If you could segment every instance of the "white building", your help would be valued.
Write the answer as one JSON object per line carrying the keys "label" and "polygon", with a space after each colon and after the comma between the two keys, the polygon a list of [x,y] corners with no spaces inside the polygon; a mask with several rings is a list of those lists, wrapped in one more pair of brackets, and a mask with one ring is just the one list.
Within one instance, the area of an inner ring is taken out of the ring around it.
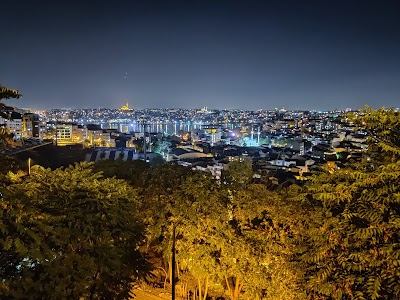
{"label": "white building", "polygon": [[18,113],[14,112],[13,111],[10,115],[11,119],[5,119],[1,117],[0,118],[0,126],[6,128],[9,134],[13,134],[15,139],[20,139],[23,131],[23,126],[22,115]]}

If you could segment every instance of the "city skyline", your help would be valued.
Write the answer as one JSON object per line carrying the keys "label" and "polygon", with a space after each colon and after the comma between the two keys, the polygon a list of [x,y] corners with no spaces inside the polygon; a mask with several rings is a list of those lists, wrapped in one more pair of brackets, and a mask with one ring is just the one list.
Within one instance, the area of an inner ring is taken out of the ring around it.
{"label": "city skyline", "polygon": [[[327,109],[323,108],[312,108],[308,109],[302,108],[289,108],[285,106],[253,109],[245,108],[234,108],[236,107],[228,108],[220,108],[203,106],[181,107],[139,107],[129,106],[129,110],[134,111],[159,110],[176,110],[199,111],[206,108],[209,112],[218,111],[247,111],[251,112],[260,111],[284,111],[295,112],[297,111],[302,112],[306,111],[319,112],[332,112],[339,111],[343,112],[358,111],[362,111],[369,107],[373,109],[378,109],[383,107],[378,104],[374,105],[365,104],[364,106],[360,107],[338,107]],[[14,108],[15,109],[23,111],[42,111],[65,110],[73,111],[76,110],[114,110],[119,111],[122,109],[116,106],[112,107],[91,106],[69,107],[66,106],[62,107],[38,108],[33,106],[34,107],[27,107],[23,105],[23,96],[22,99],[14,100],[16,99],[8,99],[7,102],[11,102],[15,105]],[[396,104],[391,106],[386,106],[385,108],[389,109],[393,108],[396,112],[400,109],[400,105]]]}
{"label": "city skyline", "polygon": [[198,108],[206,106],[212,109],[244,109],[249,110],[283,108],[290,110],[329,110],[350,108],[357,109],[367,104],[375,108],[382,106],[397,107],[400,99],[400,56],[400,23],[399,18],[400,6],[395,0],[382,3],[363,1],[340,1],[332,3],[288,1],[277,3],[264,1],[135,1],[114,3],[99,1],[57,3],[49,1],[25,1],[8,2],[3,5],[6,43],[0,50],[2,61],[0,72],[0,83],[8,87],[19,89],[25,98],[8,101],[11,105],[44,109],[67,107],[74,108],[120,107],[127,101],[135,108]]}

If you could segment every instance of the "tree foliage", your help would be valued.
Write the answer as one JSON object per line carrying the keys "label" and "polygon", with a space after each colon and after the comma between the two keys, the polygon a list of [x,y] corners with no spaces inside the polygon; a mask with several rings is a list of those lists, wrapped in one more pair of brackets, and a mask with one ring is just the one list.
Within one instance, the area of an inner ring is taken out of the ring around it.
{"label": "tree foliage", "polygon": [[21,95],[18,90],[8,88],[0,84],[0,113],[0,117],[7,118],[8,118],[8,115],[3,111],[8,110],[13,110],[14,108],[7,105],[1,102],[2,99],[8,99],[13,98],[17,99],[21,97]]}
{"label": "tree foliage", "polygon": [[268,191],[265,186],[257,184],[250,184],[234,192],[228,188],[218,187],[213,191],[208,188],[208,194],[203,202],[203,212],[185,220],[183,232],[177,244],[179,248],[178,257],[187,263],[188,269],[197,277],[207,281],[212,288],[222,287],[233,300],[242,298],[251,299],[303,299],[305,295],[304,291],[299,290],[297,274],[289,262],[294,250],[292,244],[288,241],[293,234],[293,228],[296,224],[280,216],[285,212],[286,217],[293,213],[280,199],[276,193]]}
{"label": "tree foliage", "polygon": [[[6,87],[5,87],[0,84],[0,114],[0,118],[8,119],[11,117],[10,116],[6,111],[14,110],[14,108],[5,104],[1,100],[4,99],[17,98],[17,99],[21,97],[21,95],[18,90],[10,89]],[[0,127],[0,151],[3,145],[4,146],[6,147],[11,144],[12,146],[13,142],[12,139],[5,128]]]}
{"label": "tree foliage", "polygon": [[[349,114],[348,116],[349,120],[354,122],[359,128],[369,134],[368,143],[369,141],[369,148],[368,155],[382,163],[384,163],[383,159],[388,158],[393,162],[400,158],[400,112],[396,111],[392,108],[388,109],[384,108],[384,107],[378,110],[374,110],[367,106],[365,109],[356,114]],[[380,154],[385,151],[385,156]]]}
{"label": "tree foliage", "polygon": [[342,169],[328,169],[314,176],[308,185],[301,189],[293,188],[293,199],[298,205],[300,214],[298,216],[303,225],[297,238],[304,241],[298,268],[304,271],[304,286],[312,299],[400,299],[400,275],[399,271],[400,259],[400,164],[397,147],[400,121],[399,114],[391,110],[372,111],[368,108],[365,113],[355,119],[358,125],[372,134],[369,149],[365,155],[366,159],[360,164],[350,165]]}
{"label": "tree foliage", "polygon": [[[199,298],[205,297],[209,288],[216,290],[225,290],[230,298],[234,300],[244,296],[250,299],[281,299],[283,294],[288,299],[300,299],[305,295],[297,287],[294,273],[286,262],[292,249],[286,246],[285,239],[289,237],[291,224],[286,225],[279,220],[279,212],[281,207],[277,193],[269,192],[263,185],[253,185],[243,181],[238,186],[230,184],[222,185],[205,172],[193,172],[189,169],[176,166],[164,166],[154,173],[150,170],[144,200],[147,204],[148,227],[147,231],[150,245],[154,246],[170,265],[173,234],[173,227],[176,227],[176,240],[177,258],[180,275],[180,284],[185,285],[188,277],[184,275],[190,273],[197,281],[196,292]],[[237,186],[235,190],[230,189]]]}
{"label": "tree foliage", "polygon": [[121,158],[116,160],[101,160],[95,163],[94,167],[94,171],[103,173],[104,177],[114,177],[128,181],[131,185],[136,187],[141,186],[143,178],[143,174],[150,168],[150,165],[142,160],[124,161]]}
{"label": "tree foliage", "polygon": [[247,185],[252,182],[253,176],[252,163],[248,161],[244,160],[239,160],[228,163],[228,169],[223,171],[222,177],[225,184],[233,185],[236,187],[243,187]]}
{"label": "tree foliage", "polygon": [[148,170],[143,176],[142,184],[139,188],[141,196],[143,200],[143,211],[147,228],[146,234],[148,245],[153,244],[156,252],[160,253],[166,264],[170,263],[171,257],[171,251],[173,227],[181,221],[188,209],[182,199],[176,196],[182,191],[182,184],[194,174],[191,169],[175,165],[161,165]]}
{"label": "tree foliage", "polygon": [[138,209],[140,205],[135,191],[126,182],[111,178],[104,179],[100,174],[92,172],[91,165],[82,164],[64,169],[58,169],[54,171],[34,166],[30,176],[23,176],[12,173],[8,174],[11,184],[6,188],[1,206],[0,223],[0,272],[1,276],[0,291],[2,299],[13,299],[34,298],[59,299],[70,298],[111,299],[128,297],[132,282],[145,270],[145,262],[137,250],[137,246],[142,240],[142,229]]}

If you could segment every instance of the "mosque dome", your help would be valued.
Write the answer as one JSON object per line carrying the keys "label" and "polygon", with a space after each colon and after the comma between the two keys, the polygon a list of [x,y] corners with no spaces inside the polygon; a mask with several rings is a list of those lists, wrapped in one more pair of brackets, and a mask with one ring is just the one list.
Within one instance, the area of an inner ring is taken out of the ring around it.
{"label": "mosque dome", "polygon": [[129,108],[129,105],[127,101],[126,104],[119,108],[119,110],[125,111],[129,110],[133,110],[133,108]]}

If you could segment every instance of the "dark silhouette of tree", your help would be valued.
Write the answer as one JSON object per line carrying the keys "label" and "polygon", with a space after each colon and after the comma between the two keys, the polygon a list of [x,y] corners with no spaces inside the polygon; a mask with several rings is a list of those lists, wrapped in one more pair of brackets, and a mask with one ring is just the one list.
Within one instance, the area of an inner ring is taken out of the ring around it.
{"label": "dark silhouette of tree", "polygon": [[101,160],[95,163],[94,168],[95,172],[102,172],[105,177],[115,177],[119,179],[123,179],[127,181],[132,185],[136,187],[141,186],[145,172],[150,168],[150,164],[141,160],[125,161],[121,159],[116,160]]}
{"label": "dark silhouette of tree", "polygon": [[[9,119],[10,119],[10,114],[6,112],[14,110],[14,107],[9,106],[2,102],[2,99],[6,99],[15,98],[17,99],[21,97],[21,95],[18,90],[10,89],[5,87],[0,84],[0,118]],[[13,142],[12,137],[10,137],[10,136],[5,128],[0,127],[0,151],[3,147],[6,148],[11,144],[12,146]]]}
{"label": "dark silhouette of tree", "polygon": [[21,97],[22,96],[19,92],[18,90],[12,89],[5,87],[0,84],[0,117],[7,118],[9,118],[8,114],[7,114],[3,111],[10,110],[14,110],[14,107],[7,106],[5,103],[1,102],[2,99],[8,99],[13,98],[17,99]]}

